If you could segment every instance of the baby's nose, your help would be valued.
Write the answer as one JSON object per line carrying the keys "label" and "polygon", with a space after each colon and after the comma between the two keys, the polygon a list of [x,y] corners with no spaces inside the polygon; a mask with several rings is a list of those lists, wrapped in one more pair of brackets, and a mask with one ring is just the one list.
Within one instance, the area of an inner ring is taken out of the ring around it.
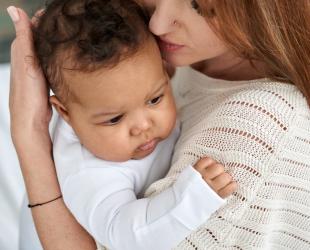
{"label": "baby's nose", "polygon": [[131,135],[135,136],[139,135],[144,132],[148,131],[152,126],[152,122],[151,119],[145,116],[141,117],[137,120],[131,129]]}

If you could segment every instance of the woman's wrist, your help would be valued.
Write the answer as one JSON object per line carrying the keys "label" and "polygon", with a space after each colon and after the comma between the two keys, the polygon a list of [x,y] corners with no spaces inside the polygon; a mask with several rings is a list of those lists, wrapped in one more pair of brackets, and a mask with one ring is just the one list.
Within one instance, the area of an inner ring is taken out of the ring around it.
{"label": "woman's wrist", "polygon": [[[39,203],[45,200],[53,199],[52,198],[60,195],[60,190],[55,170],[52,154],[52,143],[48,131],[29,130],[25,129],[21,134],[16,134],[14,143],[18,157],[25,184],[29,198],[30,203]],[[14,138],[13,133],[11,138]]]}
{"label": "woman's wrist", "polygon": [[61,191],[58,182],[54,164],[51,154],[52,153],[45,150],[36,150],[36,152],[32,151],[31,153],[27,154],[23,154],[21,158],[19,155],[19,159],[24,180],[30,203],[33,204],[39,203],[46,200],[49,200],[60,195]]}

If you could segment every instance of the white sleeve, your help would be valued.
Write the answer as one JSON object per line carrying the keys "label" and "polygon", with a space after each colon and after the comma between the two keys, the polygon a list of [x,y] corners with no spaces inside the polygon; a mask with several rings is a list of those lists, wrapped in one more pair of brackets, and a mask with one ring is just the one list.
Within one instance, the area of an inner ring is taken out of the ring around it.
{"label": "white sleeve", "polygon": [[185,238],[190,232],[199,226],[216,210],[225,203],[205,182],[199,173],[189,165],[180,175],[177,181],[169,188],[160,194],[149,198],[137,199],[134,192],[132,180],[125,174],[112,168],[96,168],[79,171],[79,173],[69,177],[65,182],[62,189],[65,202],[68,207],[77,219],[100,244],[104,245],[110,249],[119,250],[153,250],[167,250],[172,248]]}

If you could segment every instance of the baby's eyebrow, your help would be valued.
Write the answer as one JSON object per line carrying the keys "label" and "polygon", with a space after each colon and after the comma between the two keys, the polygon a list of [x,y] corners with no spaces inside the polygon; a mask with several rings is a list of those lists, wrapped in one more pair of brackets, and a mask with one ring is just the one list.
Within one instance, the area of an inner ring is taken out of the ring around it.
{"label": "baby's eyebrow", "polygon": [[[104,112],[106,111],[102,111],[97,113],[90,116],[94,119],[102,116],[109,116],[118,115],[121,113],[117,111],[112,111],[108,112],[110,111]],[[163,78],[158,81],[160,85],[152,92],[152,95],[156,94],[158,92],[162,89],[168,84],[169,80],[169,78],[167,77],[165,77]]]}
{"label": "baby's eyebrow", "polygon": [[114,112],[99,112],[93,115],[92,114],[92,118],[96,118],[102,116],[107,116],[118,115],[119,113],[120,112],[116,112],[112,111]]}
{"label": "baby's eyebrow", "polygon": [[157,93],[158,92],[167,85],[169,81],[168,82],[168,78],[164,77],[166,78],[162,78],[159,82],[162,84],[158,85],[160,86],[156,88],[153,92],[153,93]]}

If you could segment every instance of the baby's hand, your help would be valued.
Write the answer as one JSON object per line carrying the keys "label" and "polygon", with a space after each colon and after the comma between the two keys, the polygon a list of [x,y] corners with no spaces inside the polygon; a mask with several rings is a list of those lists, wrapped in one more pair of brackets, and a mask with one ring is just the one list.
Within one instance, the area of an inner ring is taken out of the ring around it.
{"label": "baby's hand", "polygon": [[228,196],[234,192],[236,190],[237,186],[236,182],[232,180],[232,179],[231,175],[230,175],[224,171],[224,169],[223,165],[208,157],[207,157],[200,159],[194,166],[194,167],[202,176],[202,177],[207,183],[220,197],[224,198]]}

